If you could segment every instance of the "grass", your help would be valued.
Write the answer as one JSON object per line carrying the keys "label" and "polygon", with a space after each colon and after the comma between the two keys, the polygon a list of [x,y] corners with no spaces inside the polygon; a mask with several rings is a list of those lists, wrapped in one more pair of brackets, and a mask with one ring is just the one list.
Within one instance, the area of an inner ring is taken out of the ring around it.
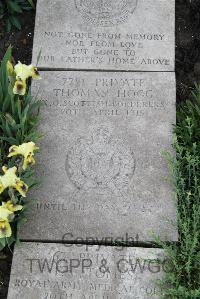
{"label": "grass", "polygon": [[177,243],[167,245],[159,240],[158,242],[165,250],[173,265],[173,271],[166,274],[162,282],[163,298],[180,299],[200,299],[200,86],[196,86],[195,90],[192,94],[192,98],[179,106],[177,110],[177,123],[174,129],[175,133],[173,145],[176,155],[169,153],[165,153],[166,158],[169,163],[170,175],[174,190],[174,196],[177,206],[177,220],[179,235],[179,239]]}

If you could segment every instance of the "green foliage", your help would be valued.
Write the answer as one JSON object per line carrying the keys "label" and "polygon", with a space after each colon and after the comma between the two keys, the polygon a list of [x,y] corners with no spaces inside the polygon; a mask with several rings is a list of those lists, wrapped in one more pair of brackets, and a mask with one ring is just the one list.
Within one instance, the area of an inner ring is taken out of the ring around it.
{"label": "green foliage", "polygon": [[176,156],[169,153],[165,154],[169,163],[170,175],[174,189],[175,198],[178,210],[177,217],[179,236],[179,242],[169,245],[159,241],[159,242],[165,249],[173,264],[173,272],[167,273],[163,282],[164,298],[196,299],[200,298],[200,86],[196,86],[196,89],[191,100],[189,100],[179,106],[177,113],[177,123],[175,127],[175,134],[173,146],[176,152]]}
{"label": "green foliage", "polygon": [[[39,119],[39,112],[42,102],[32,97],[29,91],[23,96],[13,94],[13,88],[7,72],[7,64],[8,60],[11,60],[11,48],[9,48],[0,66],[0,175],[2,175],[1,168],[6,165],[9,169],[15,165],[18,169],[18,176],[31,188],[37,184],[34,174],[34,172],[29,166],[24,172],[21,168],[20,172],[19,170],[22,163],[23,157],[19,156],[8,158],[8,151],[11,145],[19,145],[31,141],[36,142],[41,137],[37,131],[37,127]],[[15,203],[25,206],[23,210],[18,212],[11,224],[13,234],[10,238],[0,239],[0,250],[7,245],[10,246],[13,242],[17,240],[17,228],[20,223],[24,221],[25,216],[29,202],[25,197],[25,199],[19,194],[9,194],[10,190],[5,190],[0,196],[0,201],[6,201],[14,196]]]}
{"label": "green foliage", "polygon": [[13,26],[20,30],[21,28],[21,24],[19,19],[19,15],[26,11],[30,10],[34,8],[34,5],[33,0],[0,0],[0,19],[2,19],[5,21],[6,29],[9,32]]}

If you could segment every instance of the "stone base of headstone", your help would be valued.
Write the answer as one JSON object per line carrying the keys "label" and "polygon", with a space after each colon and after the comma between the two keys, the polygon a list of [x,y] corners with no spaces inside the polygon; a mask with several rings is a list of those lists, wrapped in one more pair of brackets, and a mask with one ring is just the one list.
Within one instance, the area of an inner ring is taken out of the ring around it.
{"label": "stone base of headstone", "polygon": [[157,283],[169,266],[164,257],[164,251],[160,249],[141,248],[131,247],[124,247],[93,245],[73,244],[37,243],[30,243],[23,243],[15,248],[9,290],[8,299],[94,299],[146,299],[152,298],[156,299],[161,297],[161,290]]}

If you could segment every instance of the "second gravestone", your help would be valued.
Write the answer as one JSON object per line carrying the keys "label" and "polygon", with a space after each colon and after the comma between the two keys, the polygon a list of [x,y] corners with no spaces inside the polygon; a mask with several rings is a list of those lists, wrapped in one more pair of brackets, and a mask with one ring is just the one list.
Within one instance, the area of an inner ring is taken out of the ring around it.
{"label": "second gravestone", "polygon": [[43,118],[40,129],[45,136],[41,143],[41,152],[37,165],[38,176],[43,178],[42,186],[34,193],[34,198],[40,199],[33,206],[33,211],[28,223],[22,231],[23,239],[42,240],[69,240],[84,239],[110,241],[119,238],[124,240],[145,241],[150,240],[152,231],[165,239],[176,240],[177,236],[176,229],[171,223],[176,217],[169,184],[165,179],[168,173],[165,160],[160,153],[162,149],[170,150],[172,139],[172,123],[175,123],[175,79],[173,73],[136,73],[62,72],[43,72],[41,82],[37,81],[33,87],[33,92],[43,99],[46,104],[43,110]]}
{"label": "second gravestone", "polygon": [[47,5],[47,0],[38,0],[33,52],[33,63],[35,64],[41,49],[41,54],[39,62],[39,67],[45,68],[64,69],[80,69],[121,70],[165,71],[174,71],[174,39],[175,0],[169,0],[64,0],[49,0]]}
{"label": "second gravestone", "polygon": [[163,250],[157,249],[111,247],[97,246],[77,245],[68,244],[68,245],[57,244],[29,243],[22,243],[21,246],[15,248],[14,256],[9,288],[8,299],[107,299],[159,299],[162,292],[161,288],[157,286],[158,280],[162,278],[163,274],[169,272],[171,267],[169,261],[165,258]]}

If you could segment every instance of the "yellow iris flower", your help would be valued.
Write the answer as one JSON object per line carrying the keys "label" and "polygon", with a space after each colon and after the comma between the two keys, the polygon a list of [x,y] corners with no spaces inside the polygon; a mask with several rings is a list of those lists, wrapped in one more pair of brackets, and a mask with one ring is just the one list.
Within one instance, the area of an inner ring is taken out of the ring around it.
{"label": "yellow iris flower", "polygon": [[13,91],[14,94],[25,95],[26,91],[26,86],[27,88],[26,81],[27,79],[32,77],[33,78],[37,79],[41,79],[40,75],[36,67],[35,67],[31,64],[32,65],[27,65],[21,63],[21,62],[17,62],[19,63],[15,65],[14,70],[16,77],[16,81],[14,86]]}
{"label": "yellow iris flower", "polygon": [[14,72],[14,68],[12,62],[11,64],[10,60],[8,60],[7,65],[7,71],[9,76],[12,76]]}
{"label": "yellow iris flower", "polygon": [[9,225],[9,220],[8,220],[11,214],[12,216],[13,212],[9,210],[4,206],[0,206],[0,238],[10,237],[12,233],[10,223]]}
{"label": "yellow iris flower", "polygon": [[8,158],[9,157],[10,157],[18,155],[22,155],[24,158],[23,167],[22,165],[23,170],[26,170],[27,166],[30,165],[34,165],[35,163],[35,159],[33,158],[35,149],[36,150],[39,149],[35,144],[34,142],[30,142],[26,143],[22,143],[24,144],[18,146],[14,145],[10,147],[9,152]]}
{"label": "yellow iris flower", "polygon": [[8,221],[6,220],[0,219],[0,238],[9,238],[12,234],[11,226],[10,225]]}
{"label": "yellow iris flower", "polygon": [[[18,211],[22,210],[23,206],[21,205],[15,204],[10,200],[6,202],[4,202],[2,203],[2,207],[13,213]],[[1,217],[1,211],[0,212],[0,219]],[[1,209],[1,206],[0,208]]]}
{"label": "yellow iris flower", "polygon": [[17,168],[15,167],[10,168],[8,169],[7,167],[3,166],[2,169],[4,173],[4,175],[2,176],[0,176],[0,194],[7,188],[12,187],[10,188],[14,188],[24,197],[26,197],[26,193],[28,190],[28,186],[18,177],[16,175]]}
{"label": "yellow iris flower", "polygon": [[14,69],[16,74],[16,78],[21,80],[24,81],[31,77],[34,78],[39,79],[41,78],[38,72],[37,68],[32,65],[27,65],[20,63],[22,62],[17,62],[19,63],[15,65]]}
{"label": "yellow iris flower", "polygon": [[7,208],[7,207],[2,205],[1,207],[0,205],[0,219],[3,220],[8,220],[9,216],[14,213]]}
{"label": "yellow iris flower", "polygon": [[20,79],[18,79],[15,83],[13,90],[13,92],[14,94],[25,95],[26,91],[26,86],[27,88],[26,81],[24,81]]}
{"label": "yellow iris flower", "polygon": [[35,79],[41,79],[41,77],[39,73],[37,68],[32,65],[29,65],[28,68],[29,68],[31,77]]}

